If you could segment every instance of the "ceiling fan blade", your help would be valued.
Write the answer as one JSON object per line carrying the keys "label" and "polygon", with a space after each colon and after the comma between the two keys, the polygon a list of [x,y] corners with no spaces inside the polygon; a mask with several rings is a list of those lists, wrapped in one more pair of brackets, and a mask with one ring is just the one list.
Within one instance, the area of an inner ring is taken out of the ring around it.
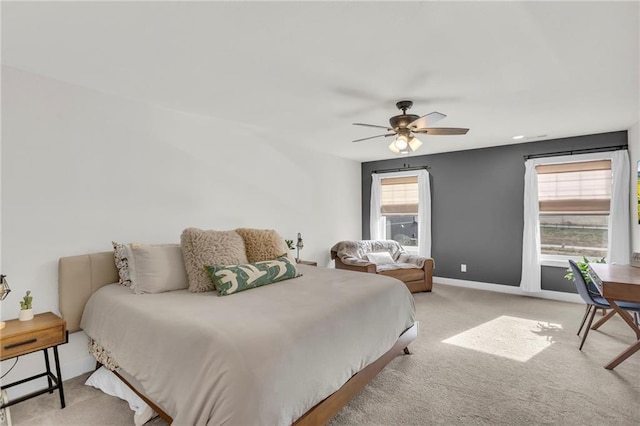
{"label": "ceiling fan blade", "polygon": [[380,137],[386,137],[393,136],[396,134],[394,133],[388,133],[390,134],[386,134],[369,137],[355,140],[351,141],[354,142],[359,142],[363,141]]}
{"label": "ceiling fan blade", "polygon": [[353,125],[364,126],[368,127],[381,128],[391,131],[393,129],[387,126],[374,125],[370,124],[360,123],[353,123]]}
{"label": "ceiling fan blade", "polygon": [[421,129],[431,125],[436,122],[446,117],[446,115],[438,112],[434,112],[430,113],[419,118],[410,123],[409,123],[408,127],[411,128]]}
{"label": "ceiling fan blade", "polygon": [[466,128],[449,128],[441,127],[439,128],[423,128],[412,130],[412,132],[417,133],[425,133],[429,135],[464,135],[470,130]]}

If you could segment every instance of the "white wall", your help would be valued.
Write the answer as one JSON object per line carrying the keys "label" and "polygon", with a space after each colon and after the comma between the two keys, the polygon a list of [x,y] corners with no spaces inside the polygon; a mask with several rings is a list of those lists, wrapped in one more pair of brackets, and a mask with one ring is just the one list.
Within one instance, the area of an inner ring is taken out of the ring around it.
{"label": "white wall", "polygon": [[[59,257],[111,249],[111,241],[130,242],[178,242],[182,229],[189,226],[222,230],[240,227],[274,228],[285,238],[294,239],[299,231],[303,234],[305,246],[300,257],[329,265],[329,248],[338,240],[360,238],[360,163],[309,151],[287,138],[282,128],[265,129],[169,110],[71,85],[3,66],[2,83],[2,220],[1,265],[14,291],[2,304],[2,319],[16,318],[19,308],[18,302],[27,289],[33,291],[35,312],[58,312],[57,263]],[[64,379],[88,370],[93,364],[86,351],[84,337],[78,332],[61,350]],[[23,357],[4,382],[13,381],[42,368],[41,354]],[[1,363],[5,372],[13,361]]]}
{"label": "white wall", "polygon": [[628,130],[628,143],[631,166],[631,186],[630,193],[631,211],[630,209],[632,235],[631,242],[633,252],[640,252],[640,225],[638,222],[638,180],[637,174],[638,166],[638,161],[640,161],[640,122],[638,122]]}

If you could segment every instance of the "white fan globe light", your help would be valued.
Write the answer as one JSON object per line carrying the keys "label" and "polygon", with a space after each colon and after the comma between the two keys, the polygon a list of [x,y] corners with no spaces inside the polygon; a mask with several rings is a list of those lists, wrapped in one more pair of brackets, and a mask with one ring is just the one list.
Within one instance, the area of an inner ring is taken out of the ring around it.
{"label": "white fan globe light", "polygon": [[400,152],[400,150],[396,147],[395,143],[395,139],[394,141],[392,141],[388,148],[393,152],[396,154],[399,154]]}
{"label": "white fan globe light", "polygon": [[401,151],[405,150],[408,146],[408,143],[405,136],[401,135],[402,136],[398,136],[394,143],[396,148]]}
{"label": "white fan globe light", "polygon": [[422,143],[418,138],[414,137],[412,137],[409,142],[409,144],[408,144],[412,151],[416,151],[422,144]]}

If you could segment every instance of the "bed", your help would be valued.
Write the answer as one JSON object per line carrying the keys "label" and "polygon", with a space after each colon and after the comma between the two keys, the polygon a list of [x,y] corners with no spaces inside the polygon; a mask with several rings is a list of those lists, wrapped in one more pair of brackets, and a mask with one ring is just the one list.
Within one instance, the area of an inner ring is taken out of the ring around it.
{"label": "bed", "polygon": [[300,265],[301,277],[221,298],[215,292],[193,293],[183,290],[157,294],[135,295],[127,288],[116,284],[118,277],[111,252],[63,258],[59,262],[60,310],[71,332],[82,330],[118,365],[118,374],[166,420],[178,424],[324,424],[330,419],[389,362],[404,350],[417,335],[418,330],[412,296],[402,282],[388,277]]}

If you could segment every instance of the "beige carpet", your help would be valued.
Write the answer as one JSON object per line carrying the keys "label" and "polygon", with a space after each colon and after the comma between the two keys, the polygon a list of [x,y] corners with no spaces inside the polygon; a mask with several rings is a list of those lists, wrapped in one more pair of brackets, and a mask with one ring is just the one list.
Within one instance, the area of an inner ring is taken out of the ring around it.
{"label": "beige carpet", "polygon": [[[330,422],[331,426],[352,424],[371,425],[485,424],[634,425],[640,424],[640,352],[610,372],[602,367],[635,340],[633,334],[620,318],[614,318],[597,331],[592,331],[582,352],[578,351],[579,338],[575,334],[584,310],[580,305],[437,285],[432,293],[415,294],[421,336],[411,345],[412,355],[396,358]],[[14,425],[133,425],[132,413],[124,402],[83,385],[85,375],[65,382],[68,407],[60,411],[57,395],[46,395],[11,407]],[[165,425],[162,420],[156,419],[148,424]]]}

